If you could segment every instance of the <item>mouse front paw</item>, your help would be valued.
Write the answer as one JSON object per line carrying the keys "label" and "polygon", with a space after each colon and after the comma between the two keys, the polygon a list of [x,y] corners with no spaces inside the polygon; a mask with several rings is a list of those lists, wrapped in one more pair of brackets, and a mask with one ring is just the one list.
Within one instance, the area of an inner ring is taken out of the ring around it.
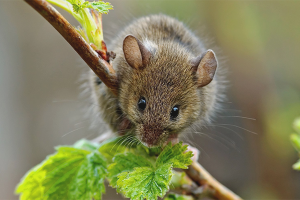
{"label": "mouse front paw", "polygon": [[187,151],[192,151],[193,153],[193,157],[191,158],[193,162],[197,162],[200,154],[200,152],[197,148],[193,147],[188,144],[187,143],[188,147]]}

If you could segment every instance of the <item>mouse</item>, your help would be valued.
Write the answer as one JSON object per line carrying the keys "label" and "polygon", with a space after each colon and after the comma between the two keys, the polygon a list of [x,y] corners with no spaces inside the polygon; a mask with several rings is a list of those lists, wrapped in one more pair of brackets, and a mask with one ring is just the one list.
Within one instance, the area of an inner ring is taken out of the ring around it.
{"label": "mouse", "polygon": [[139,18],[133,21],[118,34],[111,42],[109,46],[116,56],[110,63],[116,71],[119,87],[116,95],[91,71],[88,76],[94,113],[101,115],[103,119],[109,126],[113,133],[118,135],[131,134],[141,143],[149,148],[158,147],[176,139],[189,127],[196,123],[209,123],[218,106],[219,91],[218,62],[215,52],[205,47],[202,40],[189,30],[183,22],[163,14],[157,14]]}

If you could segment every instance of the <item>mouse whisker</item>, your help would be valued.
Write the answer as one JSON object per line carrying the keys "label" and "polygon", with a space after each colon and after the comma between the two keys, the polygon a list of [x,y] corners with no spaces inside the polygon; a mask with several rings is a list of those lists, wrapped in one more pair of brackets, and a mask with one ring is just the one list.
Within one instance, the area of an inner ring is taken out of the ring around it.
{"label": "mouse whisker", "polygon": [[86,127],[80,127],[78,128],[68,132],[60,137],[64,137],[68,135],[69,135],[69,134],[84,128]]}
{"label": "mouse whisker", "polygon": [[224,126],[222,127],[227,126],[229,126],[241,129],[248,132],[253,134],[257,134],[258,133],[249,130],[245,128],[240,127],[240,126],[229,124],[213,124],[211,125],[205,125],[208,126],[215,126],[219,127],[217,126],[221,127]]}

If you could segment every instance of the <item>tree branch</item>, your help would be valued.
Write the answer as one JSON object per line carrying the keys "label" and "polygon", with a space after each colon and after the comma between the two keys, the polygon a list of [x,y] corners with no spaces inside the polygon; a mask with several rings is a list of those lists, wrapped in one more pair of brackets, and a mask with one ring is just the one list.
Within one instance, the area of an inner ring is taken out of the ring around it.
{"label": "tree branch", "polygon": [[201,187],[202,192],[208,193],[209,195],[215,199],[220,200],[242,200],[241,198],[224,186],[220,183],[214,178],[197,162],[193,162],[191,166],[189,166],[189,168],[185,170],[186,174],[195,182],[196,182],[199,187]]}
{"label": "tree branch", "polygon": [[114,94],[117,95],[118,84],[117,80],[117,76],[112,66],[107,62],[98,56],[98,55],[93,49],[81,36],[77,31],[58,11],[49,3],[45,0],[24,0],[31,6],[47,20],[65,39],[74,49],[101,80],[107,87],[111,89]]}

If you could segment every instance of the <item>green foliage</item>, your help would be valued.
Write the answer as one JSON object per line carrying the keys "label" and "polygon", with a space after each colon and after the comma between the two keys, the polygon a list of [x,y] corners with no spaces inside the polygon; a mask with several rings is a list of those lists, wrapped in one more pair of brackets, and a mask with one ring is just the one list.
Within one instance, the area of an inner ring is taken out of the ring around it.
{"label": "green foliage", "polygon": [[109,173],[108,175],[111,181],[110,180],[110,185],[113,187],[118,187],[117,183],[118,179],[118,175],[122,173],[123,172],[128,172],[133,170],[134,168],[139,167],[151,167],[152,165],[147,159],[141,156],[136,155],[132,153],[127,153],[125,154],[120,154],[115,156],[113,160],[113,162],[109,167],[108,169]]}
{"label": "green foliage", "polygon": [[163,197],[169,189],[169,184],[171,180],[172,176],[172,164],[168,164],[162,166],[157,169],[150,167],[139,167],[135,168],[132,172],[123,172],[118,175],[118,179],[117,184],[118,191],[121,191],[125,196],[134,200],[140,200],[144,199],[151,200],[156,200],[158,196]]}
{"label": "green foliage", "polygon": [[113,157],[117,154],[123,153],[126,151],[128,151],[128,147],[127,149],[122,143],[126,138],[113,138],[113,139],[103,142],[100,146],[98,150],[103,156],[107,159],[108,163],[112,163],[112,161]]}
{"label": "green foliage", "polygon": [[173,175],[172,168],[180,168],[184,169],[191,164],[191,157],[193,156],[192,152],[185,152],[187,149],[187,145],[182,145],[181,142],[173,146],[169,143],[159,155],[156,161],[155,161],[154,157],[149,156],[145,158],[145,157],[140,156],[133,153],[128,153],[120,155],[115,156],[112,164],[108,168],[111,186],[117,188],[117,192],[122,192],[125,196],[132,199],[145,199],[152,200],[157,199],[158,196],[163,197],[169,189],[169,186]]}
{"label": "green foliage", "polygon": [[187,169],[188,167],[192,162],[190,158],[193,156],[193,153],[190,151],[186,153],[183,152],[187,151],[188,145],[182,145],[182,142],[180,142],[172,146],[170,142],[164,149],[158,157],[157,161],[156,162],[156,167],[159,167],[166,164],[172,163],[172,164],[174,168],[178,168]]}
{"label": "green foliage", "polygon": [[75,13],[79,13],[79,11],[83,10],[85,8],[89,8],[97,10],[100,14],[101,13],[107,14],[110,9],[113,9],[112,5],[110,3],[102,2],[104,1],[92,2],[81,0],[65,0],[68,2],[73,6],[73,10]]}
{"label": "green foliage", "polygon": [[[295,148],[298,152],[298,153],[300,157],[300,118],[297,118],[294,122],[293,126],[295,130],[297,133],[292,134],[290,137],[292,143]],[[298,162],[293,165],[293,169],[298,170],[300,170],[300,159]]]}
{"label": "green foliage", "polygon": [[89,8],[92,8],[96,10],[101,13],[106,14],[110,11],[109,10],[113,9],[113,6],[109,3],[100,1],[98,2],[91,2]]}
{"label": "green foliage", "polygon": [[26,174],[16,189],[16,193],[21,194],[20,199],[24,200],[39,199],[70,199],[85,200],[94,199],[96,200],[101,199],[102,193],[105,193],[104,180],[106,173],[107,164],[104,157],[98,151],[90,151],[73,147],[62,146],[57,148],[57,153],[47,157],[45,161],[31,170],[31,171]]}
{"label": "green foliage", "polygon": [[193,186],[193,181],[189,178],[188,177],[185,172],[183,172],[173,171],[173,174],[170,186],[171,186],[171,189],[176,189],[180,188],[184,185],[185,186]]}
{"label": "green foliage", "polygon": [[168,194],[167,197],[164,198],[164,200],[192,200],[195,199],[191,196],[184,195],[172,194]]}
{"label": "green foliage", "polygon": [[[102,26],[102,18],[101,14],[107,14],[109,10],[113,9],[113,6],[109,3],[101,1],[93,2],[82,0],[47,0],[48,2],[61,8],[65,10],[71,14],[80,24],[83,28],[77,28],[78,33],[89,43],[93,43],[97,48],[98,50],[102,50],[103,33]],[[89,8],[93,10],[93,12],[90,12]]]}
{"label": "green foliage", "polygon": [[[140,146],[135,146],[130,149],[121,144],[119,139],[113,139],[98,145],[83,139],[77,142],[72,146],[62,146],[56,148],[57,152],[49,156],[40,164],[28,172],[24,177],[16,189],[16,193],[20,194],[20,199],[23,200],[39,199],[48,200],[56,199],[97,200],[101,199],[103,193],[105,192],[104,179],[107,178],[111,186],[115,188],[126,197],[133,199],[142,199],[153,200],[163,196],[168,192],[173,174],[172,168],[187,168],[191,163],[192,152],[186,152],[187,146],[180,143],[174,145],[168,144],[162,151],[158,149],[153,150]],[[160,152],[158,157],[152,155]],[[112,163],[107,167],[108,163]]]}

